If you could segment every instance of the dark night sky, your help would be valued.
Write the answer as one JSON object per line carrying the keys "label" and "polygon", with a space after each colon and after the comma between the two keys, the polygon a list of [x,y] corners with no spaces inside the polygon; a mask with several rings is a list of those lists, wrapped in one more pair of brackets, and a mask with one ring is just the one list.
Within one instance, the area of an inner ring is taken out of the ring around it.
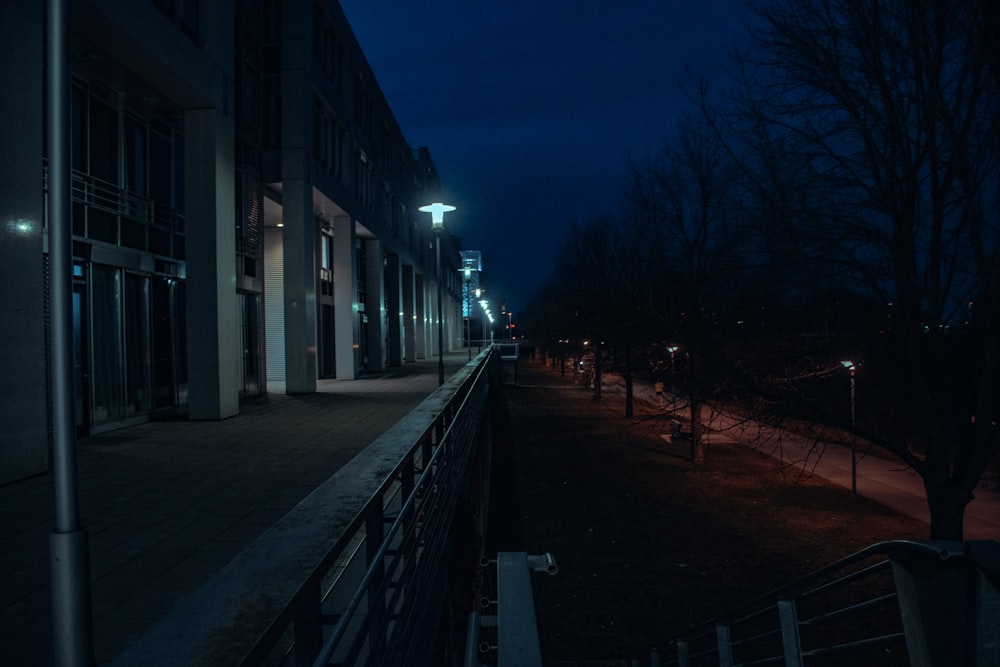
{"label": "dark night sky", "polygon": [[448,229],[462,238],[464,248],[482,251],[484,260],[483,284],[493,299],[505,299],[515,313],[525,307],[550,273],[553,256],[571,224],[594,214],[614,213],[622,192],[628,156],[640,157],[657,150],[688,105],[680,86],[701,75],[720,81],[733,44],[745,41],[746,13],[739,0],[341,0],[341,5],[410,146],[428,146],[445,188],[445,199],[459,208],[444,219]]}

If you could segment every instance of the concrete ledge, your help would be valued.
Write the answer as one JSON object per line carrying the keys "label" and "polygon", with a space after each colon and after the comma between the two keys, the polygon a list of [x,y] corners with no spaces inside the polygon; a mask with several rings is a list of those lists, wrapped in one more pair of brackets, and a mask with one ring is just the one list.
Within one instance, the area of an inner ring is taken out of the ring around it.
{"label": "concrete ledge", "polygon": [[395,475],[417,443],[421,442],[445,407],[476,368],[474,363],[462,368],[422,403],[316,489],[194,593],[185,597],[153,628],[135,641],[110,664],[123,667],[138,665],[204,665],[239,664],[269,632],[273,623],[298,596],[305,583],[321,575],[350,541],[368,503]]}

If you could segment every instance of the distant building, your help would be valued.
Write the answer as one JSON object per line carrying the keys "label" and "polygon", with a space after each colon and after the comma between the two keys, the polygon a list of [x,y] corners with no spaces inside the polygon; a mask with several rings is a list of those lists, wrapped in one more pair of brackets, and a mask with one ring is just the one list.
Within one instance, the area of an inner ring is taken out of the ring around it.
{"label": "distant building", "polygon": [[[268,385],[294,393],[314,392],[319,377],[346,379],[429,356],[437,350],[435,258],[429,220],[417,208],[435,198],[440,183],[428,150],[408,147],[338,3],[333,0],[72,1],[72,206],[76,424],[80,435],[117,428],[171,412],[195,419],[222,419],[239,413],[240,396],[266,392]],[[1,130],[3,146],[0,251],[5,280],[0,295],[0,416],[5,432],[0,441],[0,483],[44,471],[48,464],[45,141],[44,136],[44,2],[8,3],[2,30],[3,81],[9,97]],[[462,334],[458,239],[446,234],[441,240],[446,350],[459,346]]]}
{"label": "distant building", "polygon": [[460,250],[462,281],[462,313],[464,317],[475,317],[479,308],[476,296],[481,291],[480,282],[480,276],[482,269],[482,259],[481,252],[476,250]]}

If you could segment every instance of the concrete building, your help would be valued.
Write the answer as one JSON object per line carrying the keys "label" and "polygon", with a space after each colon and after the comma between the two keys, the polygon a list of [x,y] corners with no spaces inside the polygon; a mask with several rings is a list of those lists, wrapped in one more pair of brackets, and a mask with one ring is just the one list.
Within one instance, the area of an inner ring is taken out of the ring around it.
{"label": "concrete building", "polygon": [[[436,354],[437,272],[430,221],[417,208],[435,199],[440,184],[429,152],[408,145],[336,0],[74,0],[72,4],[72,181],[74,376],[77,435],[119,428],[163,414],[186,414],[192,419],[221,420],[239,413],[240,398],[274,389],[295,393],[314,392],[319,378],[349,379]],[[46,229],[44,74],[44,3],[11,3],[0,28],[5,100],[0,135],[7,152],[0,168],[0,263],[5,281],[0,291],[0,416],[6,432],[0,440],[0,483],[42,472],[48,467]],[[462,344],[459,240],[445,232],[441,240],[445,350]]]}

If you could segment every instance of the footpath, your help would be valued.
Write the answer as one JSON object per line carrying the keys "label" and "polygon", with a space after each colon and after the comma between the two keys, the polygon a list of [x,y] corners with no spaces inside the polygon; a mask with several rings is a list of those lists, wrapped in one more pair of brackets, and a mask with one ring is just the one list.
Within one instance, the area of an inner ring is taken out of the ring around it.
{"label": "footpath", "polygon": [[[152,626],[185,594],[196,589],[314,489],[438,388],[437,358],[420,361],[353,381],[320,380],[314,394],[289,396],[281,383],[269,383],[270,394],[243,402],[238,416],[217,422],[156,421],[82,439],[77,443],[79,502],[82,525],[89,532],[94,639],[97,664],[107,664],[135,636]],[[54,522],[54,491],[51,472],[0,487],[0,664],[22,667],[52,665],[52,628],[48,538]],[[445,354],[445,373],[449,376],[468,362],[466,350]]]}
{"label": "footpath", "polygon": [[[930,518],[922,478],[912,469],[897,461],[864,452],[859,449],[855,452],[855,473],[852,481],[852,447],[841,443],[820,441],[764,425],[706,406],[702,416],[708,430],[706,443],[733,441],[752,446],[781,461],[848,489],[856,487],[857,493],[930,525]],[[964,535],[966,540],[1000,540],[1000,488],[983,483],[974,493],[974,498],[965,510]],[[669,396],[657,397],[652,383],[637,381],[634,385],[635,398],[649,411],[669,411],[678,399]],[[624,394],[624,384],[620,376],[606,376],[601,390]],[[687,421],[689,415],[678,412],[678,417]]]}

